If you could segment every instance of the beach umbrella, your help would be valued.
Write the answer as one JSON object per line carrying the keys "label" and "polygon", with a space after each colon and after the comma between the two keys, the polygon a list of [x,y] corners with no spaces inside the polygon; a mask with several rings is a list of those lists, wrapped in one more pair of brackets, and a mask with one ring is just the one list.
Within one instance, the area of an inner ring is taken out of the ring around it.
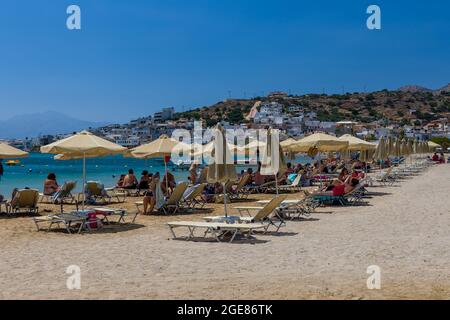
{"label": "beach umbrella", "polygon": [[386,146],[385,138],[383,137],[382,137],[379,142],[377,146],[376,150],[373,156],[373,159],[376,160],[381,161],[386,160],[387,157]]}
{"label": "beach umbrella", "polygon": [[[83,159],[83,192],[85,191],[86,181],[86,159],[118,154],[122,154],[128,149],[124,147],[107,140],[94,135],[86,130],[69,137],[41,147],[40,150],[43,153],[56,154],[58,157],[67,159]],[[83,196],[82,207],[84,211],[85,200]]]}
{"label": "beach umbrella", "polygon": [[279,130],[275,130],[271,128],[269,128],[267,136],[267,144],[264,150],[262,163],[261,170],[261,175],[274,175],[275,179],[276,193],[279,194],[278,187],[277,175],[281,173],[282,175],[286,170],[287,168],[282,148],[279,142]]}
{"label": "beach umbrella", "polygon": [[285,140],[280,143],[280,147],[281,146],[283,150],[287,150],[289,147],[297,142],[297,140],[293,138],[289,138]]}
{"label": "beach umbrella", "polygon": [[168,182],[167,173],[168,175],[167,163],[170,161],[172,154],[187,153],[190,157],[192,153],[192,146],[188,144],[181,142],[169,137],[166,135],[162,135],[157,139],[149,143],[139,146],[128,151],[125,155],[127,157],[132,157],[140,159],[161,158],[164,160],[165,169],[165,173],[166,191],[170,190],[168,189]]}
{"label": "beach umbrella", "polygon": [[395,143],[394,144],[394,151],[392,155],[397,158],[399,158],[401,155],[401,143],[400,139],[396,139]]}
{"label": "beach umbrella", "polygon": [[392,136],[388,137],[386,145],[386,152],[388,156],[393,156],[395,151],[394,148],[394,140]]}
{"label": "beach umbrella", "polygon": [[338,138],[339,140],[348,142],[348,145],[347,150],[353,151],[374,150],[376,149],[376,145],[356,137],[349,134],[347,134]]}
{"label": "beach umbrella", "polygon": [[409,139],[407,142],[408,155],[412,155],[414,152],[414,145],[413,140]]}
{"label": "beach umbrella", "polygon": [[301,139],[292,144],[288,147],[288,151],[299,153],[299,152],[303,152],[308,153],[312,149],[316,149],[320,152],[343,152],[348,146],[348,142],[339,140],[338,138],[324,133],[316,133]]}
{"label": "beach umbrella", "polygon": [[402,140],[400,144],[400,152],[402,156],[406,156],[408,154],[408,150],[406,149],[408,149],[407,142],[404,140]]}
{"label": "beach umbrella", "polygon": [[436,149],[441,147],[442,146],[434,142],[430,141],[429,140],[428,145],[430,152],[432,152],[436,150]]}
{"label": "beach umbrella", "polygon": [[0,143],[0,159],[8,159],[19,158],[23,158],[28,156],[28,153],[26,152],[11,146],[5,143]]}
{"label": "beach umbrella", "polygon": [[228,217],[226,187],[226,183],[231,180],[237,180],[236,168],[235,170],[234,160],[231,155],[232,154],[228,147],[228,145],[223,127],[221,125],[217,125],[217,126],[214,130],[214,147],[213,145],[214,152],[213,163],[209,165],[207,179],[208,183],[221,183],[223,187],[224,205],[225,212],[225,216]]}

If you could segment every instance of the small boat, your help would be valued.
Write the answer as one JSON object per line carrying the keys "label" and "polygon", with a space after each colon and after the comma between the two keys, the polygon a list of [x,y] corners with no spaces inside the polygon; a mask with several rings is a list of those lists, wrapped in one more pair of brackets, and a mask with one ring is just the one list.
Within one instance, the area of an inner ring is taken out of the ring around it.
{"label": "small boat", "polygon": [[6,165],[9,166],[13,166],[20,165],[20,160],[8,160],[7,162],[6,160]]}

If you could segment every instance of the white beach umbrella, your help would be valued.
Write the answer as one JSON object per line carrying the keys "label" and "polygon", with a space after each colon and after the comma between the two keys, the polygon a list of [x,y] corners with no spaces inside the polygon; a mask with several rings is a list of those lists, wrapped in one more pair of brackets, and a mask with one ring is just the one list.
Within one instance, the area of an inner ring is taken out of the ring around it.
{"label": "white beach umbrella", "polygon": [[267,136],[267,144],[264,150],[262,163],[261,170],[261,175],[274,175],[275,177],[276,193],[279,194],[278,187],[278,181],[277,175],[285,172],[287,168],[285,160],[283,151],[279,141],[279,130],[275,130],[271,128],[269,128]]}
{"label": "white beach umbrella", "polygon": [[28,156],[28,153],[26,152],[11,146],[5,143],[0,143],[0,159],[6,159],[23,158]]}
{"label": "white beach umbrella", "polygon": [[[128,149],[124,147],[107,140],[94,135],[91,132],[83,131],[69,137],[41,147],[40,149],[42,153],[58,154],[59,160],[79,159],[83,159],[83,192],[85,192],[86,180],[86,159],[112,155],[121,154]],[[84,211],[85,200],[83,196],[83,209]]]}
{"label": "white beach umbrella", "polygon": [[217,126],[214,130],[214,152],[213,163],[209,165],[207,179],[208,183],[221,183],[223,187],[224,202],[225,216],[228,217],[227,202],[227,196],[226,183],[231,180],[236,180],[237,178],[236,169],[234,164],[234,160],[231,156],[231,152],[228,147],[228,145],[223,127],[221,125],[217,125]]}

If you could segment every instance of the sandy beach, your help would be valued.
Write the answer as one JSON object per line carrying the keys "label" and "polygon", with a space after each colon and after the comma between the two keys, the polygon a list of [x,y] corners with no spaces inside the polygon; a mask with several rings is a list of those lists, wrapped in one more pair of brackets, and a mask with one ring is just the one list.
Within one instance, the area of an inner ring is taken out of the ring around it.
{"label": "sandy beach", "polygon": [[[354,207],[322,207],[308,220],[288,222],[279,234],[255,234],[256,241],[232,243],[173,241],[165,222],[177,220],[200,220],[203,216],[220,213],[221,205],[207,205],[211,210],[196,214],[171,216],[139,216],[134,226],[116,226],[97,233],[77,235],[70,235],[59,232],[37,232],[30,217],[7,218],[4,214],[0,219],[0,237],[2,241],[0,256],[0,299],[275,299],[450,299],[450,202],[448,198],[450,187],[450,165],[441,165],[430,168],[423,174],[406,179],[391,187],[373,187],[368,189],[371,193],[367,205]],[[81,290],[68,290],[66,268],[70,265],[78,265],[81,269]],[[381,290],[368,290],[366,284],[368,276],[367,269],[371,264],[381,267]],[[244,205],[254,205],[256,200],[269,198],[273,195],[255,195]],[[114,206],[135,210],[133,204],[136,198],[129,198],[128,203]],[[295,199],[299,194],[290,194],[289,198]]]}

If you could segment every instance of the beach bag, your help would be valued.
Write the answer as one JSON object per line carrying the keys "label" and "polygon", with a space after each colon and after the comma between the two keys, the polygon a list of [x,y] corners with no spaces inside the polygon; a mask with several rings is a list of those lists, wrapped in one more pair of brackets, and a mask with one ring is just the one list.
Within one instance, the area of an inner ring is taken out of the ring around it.
{"label": "beach bag", "polygon": [[90,212],[92,213],[88,213],[87,217],[87,224],[90,229],[99,229],[103,226],[100,219],[97,218],[97,214],[94,212]]}

